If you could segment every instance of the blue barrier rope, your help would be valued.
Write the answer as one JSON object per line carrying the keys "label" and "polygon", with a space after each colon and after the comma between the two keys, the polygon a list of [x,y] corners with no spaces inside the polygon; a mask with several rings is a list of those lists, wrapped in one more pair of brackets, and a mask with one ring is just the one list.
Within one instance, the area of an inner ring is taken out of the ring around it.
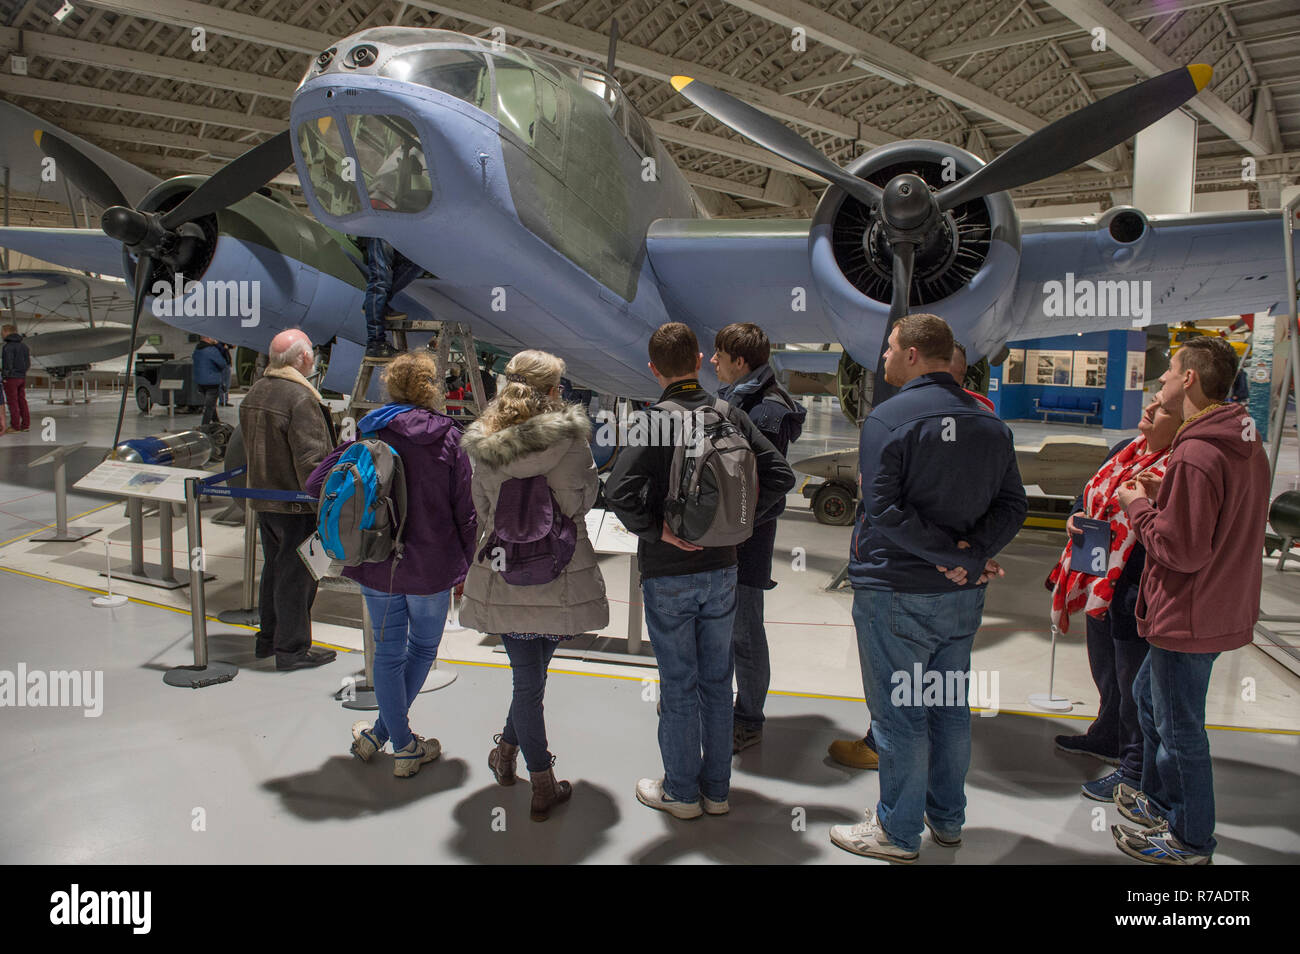
{"label": "blue barrier rope", "polygon": [[276,490],[219,486],[229,480],[243,475],[248,469],[244,466],[203,479],[198,482],[197,493],[201,495],[236,498],[246,498],[277,501],[317,503],[317,498],[307,493],[299,491]]}

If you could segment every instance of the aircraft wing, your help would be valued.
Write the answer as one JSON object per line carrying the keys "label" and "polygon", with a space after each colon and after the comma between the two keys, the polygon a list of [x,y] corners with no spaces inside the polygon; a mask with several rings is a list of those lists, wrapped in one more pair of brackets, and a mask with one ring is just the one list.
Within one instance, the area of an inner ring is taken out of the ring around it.
{"label": "aircraft wing", "polygon": [[810,220],[662,219],[651,224],[647,236],[647,253],[668,310],[708,337],[700,342],[707,347],[718,329],[732,322],[753,322],[761,326],[773,342],[827,342],[837,340],[828,315],[824,311],[811,274],[808,250]]}
{"label": "aircraft wing", "polygon": [[55,165],[51,167],[34,139],[37,130],[51,132],[93,161],[110,176],[134,208],[145,194],[161,180],[156,176],[8,102],[0,101],[0,165],[9,170],[9,187],[13,192],[50,199],[64,205],[68,203],[70,190],[77,214],[81,213],[80,204],[83,194],[74,183],[65,180]]}
{"label": "aircraft wing", "polygon": [[92,317],[96,322],[102,320],[131,320],[132,293],[124,282],[94,277],[75,272],[56,270],[23,270],[0,274],[0,305],[27,314],[39,314],[46,318],[69,318],[85,321]]}
{"label": "aircraft wing", "polygon": [[[1118,246],[1097,218],[1047,220],[1022,223],[1022,253],[1015,299],[1010,340],[1133,327],[1135,320],[1166,324],[1287,308],[1282,302],[1286,292],[1282,213],[1264,210],[1152,216],[1145,234],[1129,246]],[[1099,314],[1102,295],[1113,302],[1118,291],[1130,296],[1125,314]],[[1091,314],[1081,313],[1087,310],[1083,294],[1095,298]],[[1149,314],[1140,314],[1133,302],[1149,303]],[[1101,286],[1109,282],[1129,282],[1127,289]],[[1066,298],[1065,305],[1072,313],[1061,315],[1057,303]]]}
{"label": "aircraft wing", "polygon": [[38,228],[32,227],[0,227],[0,247],[8,249],[49,263],[121,278],[125,277],[121,243],[111,238],[98,228],[88,229]]}

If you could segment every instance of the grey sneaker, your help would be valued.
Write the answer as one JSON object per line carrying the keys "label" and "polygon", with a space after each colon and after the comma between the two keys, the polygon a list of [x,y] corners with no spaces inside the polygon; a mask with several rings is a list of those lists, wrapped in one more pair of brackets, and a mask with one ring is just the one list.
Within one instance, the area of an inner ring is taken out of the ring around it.
{"label": "grey sneaker", "polygon": [[725,799],[718,801],[711,800],[706,796],[702,796],[703,811],[709,815],[723,815],[729,813],[730,809],[729,800]]}
{"label": "grey sneaker", "polygon": [[1121,815],[1138,825],[1142,829],[1150,829],[1160,825],[1166,821],[1151,805],[1147,795],[1123,783],[1115,785],[1113,793],[1114,804]]}
{"label": "grey sneaker", "polygon": [[760,743],[762,739],[762,733],[761,729],[752,728],[736,722],[733,726],[733,755],[745,749]]}
{"label": "grey sneaker", "polygon": [[436,760],[440,755],[441,750],[439,741],[435,739],[425,739],[413,733],[412,741],[404,748],[395,752],[394,773],[395,777],[410,777],[417,774],[421,765]]}
{"label": "grey sneaker", "polygon": [[666,812],[680,819],[691,819],[699,817],[704,813],[700,802],[681,802],[674,799],[663,790],[663,780],[645,778],[638,781],[636,788],[637,799],[648,807]]}
{"label": "grey sneaker", "polygon": [[364,721],[354,723],[351,730],[353,739],[351,750],[352,754],[363,762],[368,762],[382,747],[374,734],[372,725]]}
{"label": "grey sneaker", "polygon": [[894,844],[880,826],[874,812],[867,810],[867,821],[853,825],[843,825],[833,826],[830,833],[832,842],[843,849],[859,855],[877,858],[900,863],[911,863],[919,857],[919,851],[908,852]]}
{"label": "grey sneaker", "polygon": [[1118,848],[1129,856],[1148,863],[1185,866],[1210,864],[1212,855],[1193,852],[1180,842],[1165,825],[1143,831],[1137,831],[1122,825],[1112,826],[1112,833]]}

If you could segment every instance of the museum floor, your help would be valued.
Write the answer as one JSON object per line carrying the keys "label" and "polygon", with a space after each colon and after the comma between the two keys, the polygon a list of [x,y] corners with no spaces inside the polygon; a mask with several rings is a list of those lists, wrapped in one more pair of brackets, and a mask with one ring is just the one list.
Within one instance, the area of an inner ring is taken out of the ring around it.
{"label": "museum floor", "polygon": [[[360,652],[317,670],[282,675],[252,656],[252,629],[209,622],[210,656],[241,667],[234,682],[194,692],[164,687],[161,670],[192,661],[186,593],[121,584],[132,603],[114,610],[92,608],[108,539],[116,568],[126,566],[128,535],[122,506],[74,492],[68,511],[104,531],[76,544],[32,543],[29,538],[53,517],[50,469],[26,466],[52,447],[41,440],[41,420],[54,419],[56,442],[89,441],[70,466],[75,479],[103,455],[115,419],[116,401],[53,407],[33,393],[33,430],[0,438],[0,670],[102,670],[104,714],[89,720],[77,709],[14,708],[0,713],[0,795],[8,809],[0,826],[0,862],[515,861],[861,862],[829,844],[828,825],[857,819],[878,793],[877,775],[841,768],[825,757],[830,740],[860,734],[866,718],[846,591],[826,592],[826,584],[843,563],[849,530],[818,525],[796,494],[780,524],[774,589],[765,606],[774,675],[765,742],[735,759],[731,816],[680,822],[641,807],[632,793],[637,777],[659,774],[650,655],[627,660],[628,558],[603,556],[612,621],[601,640],[553,663],[547,710],[558,770],[577,783],[573,802],[542,826],[526,820],[528,787],[496,788],[485,763],[508,702],[510,674],[491,642],[473,631],[448,631],[439,655],[458,678],[449,687],[423,694],[412,712],[415,729],[441,739],[445,755],[410,781],[393,779],[389,760],[366,766],[347,755],[352,713],[330,698],[342,679],[361,668]],[[1027,696],[1047,690],[1049,654],[1045,575],[1063,542],[1059,534],[1025,530],[1003,555],[1008,575],[990,588],[972,667],[997,682],[996,717],[976,717],[965,845],[954,853],[924,841],[923,863],[1129,863],[1094,825],[1119,821],[1115,811],[1078,796],[1078,785],[1106,767],[1053,750],[1052,734],[1080,730],[1097,705],[1078,632],[1059,642],[1055,690],[1075,705],[1067,716],[1035,711]],[[1256,647],[1222,656],[1215,668],[1207,715],[1215,761],[1220,863],[1300,861],[1300,679]],[[239,605],[242,530],[204,522],[204,538],[217,579],[206,588],[210,614]],[[329,591],[317,601],[316,639],[346,650],[360,649],[356,595]],[[837,413],[817,407],[799,449],[805,455],[852,445],[854,435]],[[1295,563],[1280,574],[1266,561],[1263,605],[1272,614],[1300,615]],[[1096,428],[1015,423],[1017,442],[1033,444],[1049,433],[1104,437]],[[1276,491],[1293,486],[1297,457],[1294,436],[1284,446]],[[165,433],[168,421],[128,412],[127,435]],[[146,556],[157,559],[157,520],[146,520]],[[177,553],[184,553],[184,521],[176,520]],[[800,546],[807,557],[802,569],[790,553]],[[398,824],[369,824],[382,815]]]}

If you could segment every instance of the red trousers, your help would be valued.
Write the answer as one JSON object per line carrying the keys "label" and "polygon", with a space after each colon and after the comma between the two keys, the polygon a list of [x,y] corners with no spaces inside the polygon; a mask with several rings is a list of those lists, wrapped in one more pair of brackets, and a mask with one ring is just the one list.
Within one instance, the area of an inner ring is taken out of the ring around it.
{"label": "red trousers", "polygon": [[27,429],[30,425],[29,409],[25,395],[25,378],[5,378],[3,382],[5,401],[9,408],[10,416],[10,426],[14,429]]}

